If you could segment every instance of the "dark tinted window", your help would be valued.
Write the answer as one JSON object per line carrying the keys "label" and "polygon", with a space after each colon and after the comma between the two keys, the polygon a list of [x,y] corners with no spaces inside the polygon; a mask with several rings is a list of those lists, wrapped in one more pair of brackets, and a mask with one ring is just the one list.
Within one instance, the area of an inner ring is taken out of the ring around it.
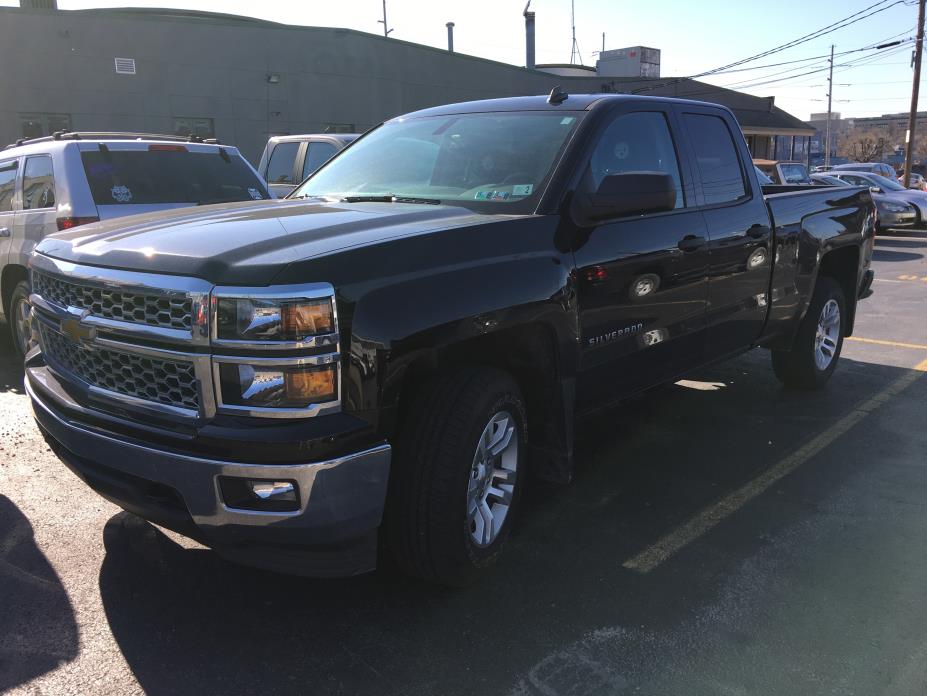
{"label": "dark tinted window", "polygon": [[276,145],[271,154],[265,178],[268,183],[283,183],[288,184],[295,183],[293,179],[293,171],[298,150],[300,144],[297,142],[283,142]]}
{"label": "dark tinted window", "polygon": [[31,209],[50,208],[55,206],[55,185],[52,166],[52,158],[48,156],[27,157],[25,164],[23,182],[23,209]]}
{"label": "dark tinted window", "polygon": [[134,150],[84,151],[81,155],[94,200],[97,205],[112,204],[195,203],[200,204],[270,198],[265,186],[239,156],[230,156],[227,161],[217,150],[206,152],[155,150]]}
{"label": "dark tinted window", "polygon": [[326,142],[309,142],[304,164],[302,177],[306,178],[335,154],[336,149],[333,144]]}
{"label": "dark tinted window", "polygon": [[17,164],[14,160],[13,162],[0,163],[0,212],[3,212],[12,210],[12,201],[14,193],[14,187],[17,169],[16,168]]}
{"label": "dark tinted window", "polygon": [[742,170],[732,135],[723,119],[716,116],[689,113],[683,116],[691,139],[701,180],[706,205],[732,202],[744,197],[746,193]]}
{"label": "dark tinted window", "polygon": [[641,112],[627,114],[619,117],[609,126],[598,143],[591,159],[590,166],[594,187],[598,188],[605,176],[627,172],[653,171],[669,173],[675,182],[676,192],[676,208],[684,207],[680,175],[674,146],[665,117],[660,112]]}

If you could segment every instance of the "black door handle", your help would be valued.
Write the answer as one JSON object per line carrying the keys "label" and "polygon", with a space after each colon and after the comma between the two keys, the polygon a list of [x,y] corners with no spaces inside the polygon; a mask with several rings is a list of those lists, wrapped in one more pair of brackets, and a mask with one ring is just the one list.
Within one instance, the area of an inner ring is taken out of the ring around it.
{"label": "black door handle", "polygon": [[677,246],[681,250],[685,252],[697,250],[706,243],[705,237],[692,235],[687,235],[681,240],[679,242]]}

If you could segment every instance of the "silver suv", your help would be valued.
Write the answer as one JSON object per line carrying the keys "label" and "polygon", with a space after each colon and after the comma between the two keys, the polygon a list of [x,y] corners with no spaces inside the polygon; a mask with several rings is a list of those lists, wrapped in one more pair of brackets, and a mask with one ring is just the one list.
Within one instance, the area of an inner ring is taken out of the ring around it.
{"label": "silver suv", "polygon": [[31,344],[29,313],[28,259],[35,245],[48,234],[104,219],[194,205],[271,198],[265,183],[236,148],[210,141],[146,134],[69,132],[17,143],[0,150],[0,299],[11,330],[15,350],[24,355]]}

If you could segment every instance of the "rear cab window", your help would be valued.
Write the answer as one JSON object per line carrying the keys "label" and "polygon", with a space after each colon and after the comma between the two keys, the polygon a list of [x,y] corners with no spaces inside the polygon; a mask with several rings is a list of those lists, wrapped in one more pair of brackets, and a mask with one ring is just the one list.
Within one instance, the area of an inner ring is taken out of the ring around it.
{"label": "rear cab window", "polygon": [[265,199],[270,197],[263,182],[239,155],[224,148],[211,148],[200,150],[182,145],[164,143],[128,148],[115,144],[107,144],[100,148],[81,151],[81,158],[93,199],[97,205],[137,205],[171,203],[188,204],[204,204]]}

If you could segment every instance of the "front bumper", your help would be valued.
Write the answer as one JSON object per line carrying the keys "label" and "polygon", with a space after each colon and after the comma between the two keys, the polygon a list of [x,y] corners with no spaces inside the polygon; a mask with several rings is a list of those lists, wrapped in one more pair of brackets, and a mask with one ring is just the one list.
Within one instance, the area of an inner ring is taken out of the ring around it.
{"label": "front bumper", "polygon": [[878,213],[879,227],[881,229],[901,228],[914,226],[917,222],[918,217],[916,212],[912,209],[904,212],[891,212],[879,209]]}
{"label": "front bumper", "polygon": [[[354,575],[376,568],[376,539],[386,496],[391,450],[388,443],[326,461],[285,464],[248,464],[180,454],[133,442],[79,421],[56,407],[54,377],[45,365],[27,368],[26,385],[36,420],[48,442],[65,464],[102,496],[145,519],[200,541],[232,560],[281,572],[321,577]],[[277,512],[236,509],[226,505],[219,487],[219,476],[296,481],[300,504],[294,512]]]}

